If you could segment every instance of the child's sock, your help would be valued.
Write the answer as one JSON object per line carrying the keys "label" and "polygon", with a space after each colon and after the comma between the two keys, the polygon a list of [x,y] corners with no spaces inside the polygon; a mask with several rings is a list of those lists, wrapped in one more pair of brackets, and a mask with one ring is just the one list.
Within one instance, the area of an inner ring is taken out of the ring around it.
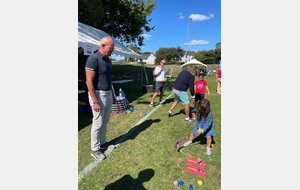
{"label": "child's sock", "polygon": [[207,147],[207,155],[211,155],[211,148],[209,147]]}
{"label": "child's sock", "polygon": [[191,118],[187,117],[189,118],[185,118],[185,120],[189,120]]}

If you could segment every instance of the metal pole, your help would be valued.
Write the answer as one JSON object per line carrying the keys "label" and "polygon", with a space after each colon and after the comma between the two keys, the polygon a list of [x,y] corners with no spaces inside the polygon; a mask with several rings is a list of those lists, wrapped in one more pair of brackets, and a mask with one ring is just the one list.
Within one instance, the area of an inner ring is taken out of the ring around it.
{"label": "metal pole", "polygon": [[192,18],[190,18],[188,24],[187,38],[186,48],[185,57],[185,62],[186,64],[187,52],[188,38],[189,26],[189,24],[192,20]]}

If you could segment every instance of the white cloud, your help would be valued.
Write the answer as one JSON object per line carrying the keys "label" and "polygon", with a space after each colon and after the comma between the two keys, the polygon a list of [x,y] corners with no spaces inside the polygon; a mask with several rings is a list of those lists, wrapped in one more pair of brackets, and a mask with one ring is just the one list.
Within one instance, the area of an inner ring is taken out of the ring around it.
{"label": "white cloud", "polygon": [[210,19],[214,17],[214,14],[210,14],[210,17],[204,15],[196,14],[192,14],[188,17],[193,19],[191,20],[194,21],[202,21]]}
{"label": "white cloud", "polygon": [[214,14],[212,13],[210,13],[210,17],[213,18],[214,18]]}
{"label": "white cloud", "polygon": [[191,41],[187,44],[188,43],[184,43],[184,45],[198,45],[204,44],[208,44],[211,42],[204,40],[193,40]]}
{"label": "white cloud", "polygon": [[147,34],[143,34],[140,36],[143,36],[147,41],[149,37],[153,37],[151,35]]}
{"label": "white cloud", "polygon": [[184,17],[182,12],[179,13],[180,15],[179,19],[183,19]]}

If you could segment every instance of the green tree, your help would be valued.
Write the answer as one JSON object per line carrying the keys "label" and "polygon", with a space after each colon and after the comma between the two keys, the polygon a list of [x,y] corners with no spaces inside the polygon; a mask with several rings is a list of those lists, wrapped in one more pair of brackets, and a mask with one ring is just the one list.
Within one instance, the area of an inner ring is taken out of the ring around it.
{"label": "green tree", "polygon": [[152,12],[156,7],[156,1],[151,0],[147,0],[147,3],[145,5],[144,0],[78,0],[78,21],[93,27],[100,29],[104,31],[113,37],[118,39],[122,42],[130,43],[131,42],[136,43],[137,40],[139,46],[145,45],[143,43],[145,38],[141,36],[144,32],[149,32],[155,28],[149,26],[151,19],[147,19],[147,16],[150,16]]}
{"label": "green tree", "polygon": [[[130,44],[126,46],[135,52],[139,54],[141,54],[140,50],[141,52],[141,48],[139,47],[135,44],[131,44],[133,43]],[[132,61],[130,62],[136,61],[136,59],[134,58],[130,58],[132,57],[128,58],[126,56],[125,61],[126,62]]]}
{"label": "green tree", "polygon": [[216,58],[215,59],[219,62],[220,59],[221,61],[221,42],[220,42],[216,44],[215,55]]}
{"label": "green tree", "polygon": [[155,64],[160,64],[160,62],[163,58],[166,62],[166,64],[176,64],[176,61],[179,61],[180,59],[184,54],[184,50],[179,47],[175,48],[175,47],[171,48],[160,48],[156,51],[155,56],[156,54]]}
{"label": "green tree", "polygon": [[199,61],[202,62],[203,62],[205,56],[203,52],[199,51],[198,52],[194,54],[193,58],[194,58]]}
{"label": "green tree", "polygon": [[135,52],[139,54],[141,54],[141,48],[139,47],[135,44],[131,44],[133,43],[130,44],[126,46],[128,47]]}

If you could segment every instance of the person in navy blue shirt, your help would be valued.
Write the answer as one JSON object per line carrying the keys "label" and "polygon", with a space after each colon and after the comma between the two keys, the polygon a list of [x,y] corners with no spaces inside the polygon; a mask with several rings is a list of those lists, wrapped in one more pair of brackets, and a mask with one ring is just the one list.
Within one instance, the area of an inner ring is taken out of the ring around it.
{"label": "person in navy blue shirt", "polygon": [[198,103],[196,115],[197,115],[197,122],[193,129],[189,139],[184,145],[184,146],[188,146],[191,145],[193,140],[194,136],[198,134],[199,135],[202,137],[206,137],[207,145],[207,155],[211,155],[211,144],[212,140],[211,136],[217,135],[216,134],[213,127],[213,121],[212,112],[210,109],[210,103],[207,99],[203,99]]}
{"label": "person in navy blue shirt", "polygon": [[186,113],[185,121],[190,122],[195,122],[195,120],[189,118],[190,110],[190,106],[189,97],[186,92],[189,87],[193,104],[195,101],[195,95],[194,84],[195,76],[198,75],[198,70],[195,68],[193,68],[188,71],[184,71],[180,72],[173,85],[172,90],[173,95],[175,98],[175,100],[171,106],[170,110],[166,114],[170,117],[172,113],[172,111],[177,105],[180,101],[185,107],[185,115]]}
{"label": "person in navy blue shirt", "polygon": [[90,105],[92,109],[93,116],[91,132],[91,148],[92,152],[91,154],[95,159],[99,160],[103,160],[105,156],[101,150],[112,149],[116,147],[113,145],[109,145],[106,141],[106,133],[107,125],[110,119],[112,103],[117,101],[116,100],[111,90],[112,88],[112,64],[109,58],[114,50],[114,42],[111,37],[106,36],[101,39],[100,44],[100,50],[90,56],[87,60],[85,69],[86,73],[86,83],[88,90],[88,96]]}

